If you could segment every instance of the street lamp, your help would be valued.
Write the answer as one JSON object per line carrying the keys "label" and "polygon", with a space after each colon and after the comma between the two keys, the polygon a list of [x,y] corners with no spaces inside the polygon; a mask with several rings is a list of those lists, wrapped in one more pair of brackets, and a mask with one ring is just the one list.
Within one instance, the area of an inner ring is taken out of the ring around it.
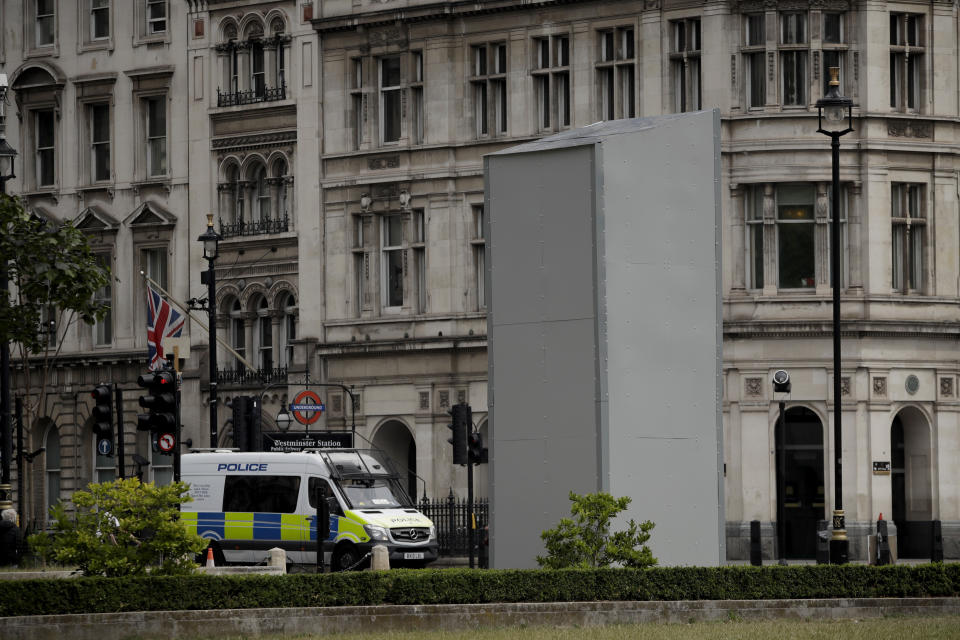
{"label": "street lamp", "polygon": [[198,237],[198,241],[203,242],[203,256],[208,262],[208,271],[201,273],[201,283],[208,286],[208,297],[207,301],[209,341],[210,414],[210,448],[216,448],[218,439],[217,426],[217,360],[216,327],[216,289],[215,262],[218,256],[218,244],[221,237],[213,228],[213,214],[207,214],[207,227],[204,233]]}
{"label": "street lamp", "polygon": [[[12,457],[12,434],[10,414],[10,365],[9,344],[5,339],[0,346],[0,459],[0,510],[12,508],[12,499],[10,462]],[[14,159],[17,153],[6,141],[5,132],[5,107],[8,84],[6,74],[0,74],[0,193],[6,194],[6,181],[14,177]],[[9,296],[6,263],[6,258],[0,264],[0,295]],[[18,496],[18,500],[22,505],[22,496]],[[18,476],[22,475],[22,471],[18,471]]]}
{"label": "street lamp", "polygon": [[292,419],[285,406],[282,406],[275,420],[277,428],[280,432],[285,433],[289,430]]}
{"label": "street lamp", "polygon": [[818,132],[830,136],[832,155],[831,234],[831,278],[833,297],[833,362],[834,434],[835,491],[832,538],[830,544],[830,559],[832,564],[845,564],[848,559],[848,542],[845,526],[845,516],[842,505],[841,416],[841,347],[840,324],[840,232],[839,181],[839,138],[852,131],[852,100],[839,94],[839,67],[830,67],[831,78],[826,96],[817,101],[818,115]]}

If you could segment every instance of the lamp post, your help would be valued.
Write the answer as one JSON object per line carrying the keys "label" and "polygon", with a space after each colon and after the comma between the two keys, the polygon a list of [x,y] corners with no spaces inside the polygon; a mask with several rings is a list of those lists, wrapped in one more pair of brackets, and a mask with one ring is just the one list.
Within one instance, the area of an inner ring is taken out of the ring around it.
{"label": "lamp post", "polygon": [[[9,342],[4,339],[0,345],[0,457],[2,461],[0,468],[0,510],[12,508],[11,472],[10,467],[12,452],[12,440],[10,394],[10,363]],[[15,177],[14,168],[14,160],[17,153],[6,141],[5,132],[5,103],[8,86],[6,74],[0,74],[0,194],[6,194],[6,181]],[[0,295],[8,296],[8,282],[5,258],[0,265]],[[22,496],[17,498],[22,504]]]}
{"label": "lamp post", "polygon": [[830,560],[832,564],[845,564],[848,559],[848,542],[845,526],[845,516],[842,504],[842,444],[841,416],[842,412],[841,389],[840,283],[839,138],[852,131],[852,100],[839,94],[839,67],[830,67],[831,78],[826,96],[817,101],[818,115],[818,132],[831,137],[832,158],[831,231],[831,278],[833,298],[833,374],[835,493],[832,522],[833,528],[830,546]]}
{"label": "lamp post", "polygon": [[215,262],[218,256],[218,244],[221,237],[213,228],[213,214],[207,214],[207,229],[197,238],[203,245],[203,256],[208,262],[208,271],[201,273],[201,282],[208,286],[208,298],[207,302],[209,341],[210,415],[210,448],[216,448],[218,436],[217,377],[216,309],[216,289]]}

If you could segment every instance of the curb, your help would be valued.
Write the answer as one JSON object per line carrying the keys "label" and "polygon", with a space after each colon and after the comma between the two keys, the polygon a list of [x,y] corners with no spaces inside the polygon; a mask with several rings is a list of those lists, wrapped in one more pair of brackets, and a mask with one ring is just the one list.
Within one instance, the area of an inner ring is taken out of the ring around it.
{"label": "curb", "polygon": [[931,616],[960,615],[960,597],[944,598],[912,598],[776,600],[670,601],[459,604],[451,605],[395,605],[344,607],[246,609],[29,616],[0,618],[4,640],[36,640],[66,636],[74,640],[122,640],[127,638],[158,639],[235,636],[254,637],[267,634],[307,634],[317,636],[334,633],[443,630],[458,631],[482,628],[529,626],[586,626],[646,623],[676,623],[782,619],[805,620],[876,618],[890,616]]}

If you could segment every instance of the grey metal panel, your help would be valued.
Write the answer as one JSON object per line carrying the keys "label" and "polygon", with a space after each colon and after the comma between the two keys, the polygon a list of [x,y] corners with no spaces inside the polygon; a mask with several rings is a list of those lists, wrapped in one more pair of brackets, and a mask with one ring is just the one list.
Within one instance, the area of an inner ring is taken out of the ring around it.
{"label": "grey metal panel", "polygon": [[652,548],[665,564],[717,564],[722,559],[722,490],[720,471],[719,375],[718,196],[719,174],[718,119],[712,111],[657,118],[603,123],[486,156],[488,303],[492,566],[529,567],[543,547],[538,534],[569,513],[568,493],[606,489],[635,499],[629,517],[656,520]]}

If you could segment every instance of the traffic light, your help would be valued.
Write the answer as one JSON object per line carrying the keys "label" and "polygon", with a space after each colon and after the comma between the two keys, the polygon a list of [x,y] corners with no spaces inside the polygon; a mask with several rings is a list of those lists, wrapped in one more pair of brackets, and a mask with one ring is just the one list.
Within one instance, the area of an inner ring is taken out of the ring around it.
{"label": "traffic light", "polygon": [[100,384],[93,389],[91,396],[94,400],[94,406],[92,411],[93,423],[93,430],[96,437],[97,450],[100,455],[113,455],[114,445],[113,415],[111,385],[107,384]]}
{"label": "traffic light", "polygon": [[469,426],[467,415],[468,405],[461,403],[452,407],[448,412],[451,416],[453,422],[447,426],[453,432],[451,437],[447,441],[453,445],[453,463],[462,465],[468,463],[467,446],[467,433]]}
{"label": "traffic light", "polygon": [[148,410],[148,413],[142,413],[137,415],[137,430],[142,431],[150,431],[154,433],[174,433],[177,425],[176,382],[173,371],[161,370],[154,372],[146,373],[138,377],[137,384],[148,391],[149,395],[140,395],[139,402],[140,406]]}
{"label": "traffic light", "polygon": [[483,461],[483,442],[480,433],[475,431],[470,431],[468,438],[468,451],[470,463],[479,464]]}

